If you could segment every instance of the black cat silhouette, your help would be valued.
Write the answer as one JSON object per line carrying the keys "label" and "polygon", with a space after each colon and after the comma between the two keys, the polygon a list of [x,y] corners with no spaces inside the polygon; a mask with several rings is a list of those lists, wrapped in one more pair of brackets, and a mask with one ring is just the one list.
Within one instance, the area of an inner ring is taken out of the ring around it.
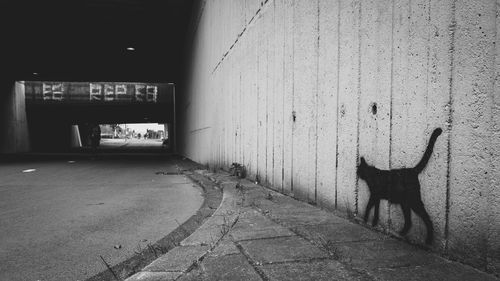
{"label": "black cat silhouette", "polygon": [[370,191],[370,197],[366,209],[364,219],[366,224],[371,208],[375,207],[374,216],[372,223],[373,226],[377,225],[379,217],[379,205],[381,199],[385,199],[392,203],[400,204],[404,215],[405,222],[400,234],[403,236],[407,234],[412,225],[411,210],[413,210],[416,214],[422,218],[426,226],[427,231],[426,244],[432,243],[433,237],[433,225],[421,199],[420,184],[418,176],[426,166],[431,156],[437,138],[442,132],[442,128],[438,128],[433,131],[425,152],[419,163],[414,168],[408,168],[389,170],[381,170],[367,164],[362,156],[360,160],[360,164],[357,168],[357,173],[360,178],[366,181]]}

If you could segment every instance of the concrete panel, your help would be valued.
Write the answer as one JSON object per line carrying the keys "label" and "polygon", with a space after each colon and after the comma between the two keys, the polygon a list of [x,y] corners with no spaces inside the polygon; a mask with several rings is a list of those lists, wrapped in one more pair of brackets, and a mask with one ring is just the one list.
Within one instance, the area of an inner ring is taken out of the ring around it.
{"label": "concrete panel", "polygon": [[294,94],[293,82],[294,76],[294,58],[293,54],[294,46],[294,32],[293,25],[294,11],[295,9],[293,0],[284,0],[284,6],[283,8],[284,12],[284,139],[283,148],[284,156],[283,163],[284,177],[283,188],[285,193],[293,193],[293,153],[294,132],[293,131],[294,125],[293,118],[294,104],[293,100]]}
{"label": "concrete panel", "polygon": [[250,164],[251,170],[250,170],[254,179],[258,172],[257,168],[258,152],[257,148],[258,124],[257,114],[258,110],[258,89],[257,85],[258,81],[257,79],[258,75],[258,48],[256,40],[258,35],[255,29],[251,29],[249,38],[249,42],[250,48],[249,53],[252,59],[249,64],[250,68],[249,76],[251,83],[250,92],[249,94],[251,98],[250,105],[251,111],[250,118],[251,116],[250,129],[251,134],[250,136],[251,150],[252,152],[250,160],[251,166]]}
{"label": "concrete panel", "polygon": [[234,101],[235,97],[234,86],[235,77],[234,68],[234,51],[230,56],[226,57],[228,60],[226,70],[226,77],[230,79],[225,79],[226,83],[227,90],[227,94],[225,97],[227,100],[227,112],[229,116],[225,117],[228,122],[227,130],[227,143],[228,149],[226,167],[229,167],[233,161],[235,161],[235,125],[235,114]]}
{"label": "concrete panel", "polygon": [[450,116],[451,92],[451,56],[449,51],[452,44],[452,40],[449,28],[453,18],[453,14],[452,9],[453,1],[432,1],[430,6],[428,58],[427,81],[427,99],[425,106],[427,109],[427,130],[430,131],[438,127],[443,128],[444,132],[439,138],[435,146],[432,157],[426,168],[420,176],[420,180],[422,187],[422,198],[428,212],[433,222],[434,227],[435,239],[434,245],[441,250],[445,247],[447,216],[447,187],[448,175],[447,171],[449,168],[448,157],[450,132],[448,124]]}
{"label": "concrete panel", "polygon": [[341,0],[340,5],[339,46],[339,62],[338,81],[339,85],[338,100],[338,151],[337,162],[338,160],[336,189],[337,193],[337,208],[352,214],[357,214],[357,180],[356,169],[358,154],[359,101],[360,91],[360,59],[359,55],[360,41],[360,1],[346,0]]}
{"label": "concrete panel", "polygon": [[[220,82],[225,89],[225,94],[221,97],[225,102],[225,106],[221,109],[224,114],[218,113],[224,116],[224,132],[226,151],[225,158],[225,164],[224,168],[228,169],[233,162],[237,162],[236,158],[235,135],[237,123],[235,101],[238,95],[235,89],[235,84],[237,83],[236,76],[236,72],[237,72],[235,63],[236,55],[234,50],[228,47],[227,51],[228,51],[221,66],[225,65],[220,73]],[[231,13],[227,10],[228,18]],[[232,31],[228,28],[227,32],[229,33]]]}
{"label": "concrete panel", "polygon": [[266,123],[266,141],[267,139],[266,148],[266,175],[265,180],[266,186],[272,187],[274,178],[274,152],[275,148],[274,143],[274,137],[275,131],[274,122],[275,110],[274,97],[276,94],[274,87],[275,73],[274,69],[275,65],[275,54],[274,31],[274,6],[271,4],[265,6],[264,13],[264,19],[263,24],[266,28],[267,32],[265,33],[266,37],[267,59],[267,65],[266,90],[267,94]]}
{"label": "concrete panel", "polygon": [[242,34],[244,29],[245,29],[247,23],[246,18],[246,5],[245,1],[234,1],[232,2],[236,2],[235,20],[239,21],[238,22],[238,25],[235,31],[236,31],[236,36],[238,37]]}
{"label": "concrete panel", "polygon": [[236,161],[241,164],[245,162],[243,161],[242,144],[242,113],[243,109],[242,98],[242,69],[241,71],[242,65],[238,64],[242,59],[241,48],[235,48],[235,71],[236,75],[235,80],[235,91],[236,97],[235,102],[236,114],[235,119],[237,120],[236,124],[235,133],[235,141],[236,151],[235,155]]}
{"label": "concrete panel", "polygon": [[284,146],[283,147],[284,139],[284,88],[284,43],[285,33],[284,0],[274,0],[274,54],[275,58],[274,63],[274,121],[274,146],[273,144],[274,154],[273,181],[272,187],[276,190],[283,192],[283,174]]}
{"label": "concrete panel", "polygon": [[[492,112],[492,123],[491,146],[492,150],[491,167],[492,171],[491,176],[490,190],[488,193],[488,204],[491,208],[489,212],[488,230],[487,261],[487,271],[499,273],[500,271],[500,242],[497,237],[500,237],[500,188],[498,188],[500,185],[500,21],[497,20],[496,25],[496,34],[495,43],[496,50],[495,63],[495,86],[492,95],[493,95]],[[497,15],[500,14],[500,1],[497,1]]]}
{"label": "concrete panel", "polygon": [[[361,73],[360,117],[359,148],[360,156],[365,157],[368,164],[380,169],[390,169],[390,128],[391,102],[392,32],[392,1],[363,1],[361,5],[361,28],[360,32],[361,42],[360,54],[361,60]],[[358,202],[361,214],[364,214],[369,195],[369,191],[365,182],[360,179]],[[389,208],[387,202],[382,201],[380,205],[380,225],[387,228],[389,224]]]}
{"label": "concrete panel", "polygon": [[450,254],[484,268],[486,264],[487,230],[487,194],[491,179],[489,132],[491,127],[492,100],[494,64],[495,18],[495,1],[456,1],[456,25],[454,51],[453,92],[453,117],[451,144],[450,194],[449,239],[448,250]]}
{"label": "concrete panel", "polygon": [[[267,98],[267,79],[268,71],[267,67],[268,63],[267,58],[267,34],[268,28],[263,23],[255,25],[254,27],[257,33],[257,47],[258,56],[257,65],[257,92],[258,96],[257,111],[257,124],[258,128],[257,141],[257,148],[258,152],[257,159],[257,174],[261,183],[265,184],[265,182],[267,171],[266,167],[267,163]],[[263,15],[259,13],[257,21],[263,22]]]}
{"label": "concrete panel", "polygon": [[318,8],[319,22],[319,55],[317,81],[318,85],[317,118],[317,172],[316,176],[317,184],[317,193],[318,203],[323,206],[334,209],[336,205],[336,186],[335,186],[337,170],[336,171],[337,155],[337,122],[338,109],[337,102],[338,98],[339,74],[338,56],[339,52],[339,1],[320,0]]}
{"label": "concrete panel", "polygon": [[294,17],[294,78],[293,82],[294,92],[294,110],[295,114],[293,148],[293,194],[299,198],[310,201],[316,201],[315,186],[315,168],[316,144],[317,92],[317,73],[318,51],[318,1],[299,0],[295,2]]}
{"label": "concrete panel", "polygon": [[[219,167],[224,167],[227,165],[228,157],[228,147],[227,143],[228,137],[228,124],[230,121],[228,120],[229,116],[228,111],[229,111],[227,83],[228,79],[224,79],[223,77],[227,77],[226,68],[229,66],[226,60],[226,63],[220,64],[216,72],[217,78],[215,80],[217,84],[215,84],[220,86],[220,90],[216,92],[216,101],[218,102],[217,109],[214,113],[214,118],[218,118],[219,128],[219,135],[221,139],[221,162],[219,163]],[[216,114],[216,112],[223,112],[223,114]]]}
{"label": "concrete panel", "polygon": [[[237,53],[235,49],[231,49],[228,58],[230,63],[229,76],[230,77],[229,88],[231,93],[230,95],[231,99],[230,104],[232,113],[231,117],[230,138],[231,146],[230,154],[231,156],[229,160],[228,165],[230,165],[234,162],[238,162],[238,158],[237,154],[238,150],[237,146],[238,124],[239,120],[238,107],[237,107],[239,95],[238,91],[237,86],[239,82],[239,75],[238,70],[239,64],[237,61]],[[234,11],[234,4],[231,4],[231,18],[232,22],[231,29],[232,45],[236,39],[233,33],[236,25],[237,27],[237,22],[233,15]]]}
{"label": "concrete panel", "polygon": [[261,4],[261,0],[245,0],[246,12],[245,12],[247,24],[254,20],[255,16],[260,8]]}
{"label": "concrete panel", "polygon": [[232,21],[231,14],[232,6],[231,2],[235,2],[233,1],[223,0],[222,3],[221,9],[222,9],[223,14],[221,18],[223,23],[223,43],[222,50],[221,50],[223,55],[227,53],[226,52],[230,51],[230,48],[235,38],[232,37],[232,31],[231,33],[232,26],[236,24],[234,23],[236,22]]}
{"label": "concrete panel", "polygon": [[241,63],[246,67],[242,67],[242,115],[242,133],[243,143],[242,147],[243,153],[243,161],[242,163],[246,166],[248,175],[252,174],[251,171],[251,161],[250,161],[252,153],[251,147],[252,143],[251,144],[250,138],[253,132],[250,130],[252,121],[252,109],[250,105],[251,97],[251,87],[250,72],[251,56],[250,56],[248,39],[249,37],[247,33],[247,36],[242,37],[239,41],[241,45],[237,46],[242,50],[243,55]]}
{"label": "concrete panel", "polygon": [[[436,127],[446,128],[447,113],[446,106],[449,102],[450,61],[448,52],[451,42],[447,31],[451,22],[451,2],[431,3],[427,1],[405,1],[395,2],[394,28],[393,83],[392,112],[391,164],[393,168],[414,167],[422,157],[427,145],[431,133]],[[420,177],[422,199],[434,223],[436,239],[440,247],[444,248],[444,234],[446,209],[447,137],[446,133],[439,138],[427,167]],[[425,224],[417,215],[413,214],[413,226],[408,237],[414,241],[421,242],[425,240],[426,232]],[[402,212],[398,206],[394,206],[391,210],[392,231],[398,232],[403,226],[404,220]]]}

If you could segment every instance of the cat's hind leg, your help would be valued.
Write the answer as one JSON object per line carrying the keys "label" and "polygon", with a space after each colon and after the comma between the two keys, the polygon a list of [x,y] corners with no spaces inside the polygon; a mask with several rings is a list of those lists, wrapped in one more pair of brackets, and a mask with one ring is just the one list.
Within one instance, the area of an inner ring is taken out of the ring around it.
{"label": "cat's hind leg", "polygon": [[411,208],[406,204],[401,204],[402,212],[403,210],[404,220],[404,225],[401,231],[399,232],[401,236],[405,236],[408,232],[410,229],[412,225],[411,212]]}
{"label": "cat's hind leg", "polygon": [[425,209],[423,202],[420,199],[419,201],[413,204],[412,208],[415,212],[418,215],[422,218],[426,226],[427,230],[426,244],[431,244],[433,240],[433,225],[431,220],[430,217]]}
{"label": "cat's hind leg", "polygon": [[377,225],[379,220],[379,211],[380,199],[376,199],[374,205],[375,205],[373,221],[372,220],[372,225],[373,227]]}

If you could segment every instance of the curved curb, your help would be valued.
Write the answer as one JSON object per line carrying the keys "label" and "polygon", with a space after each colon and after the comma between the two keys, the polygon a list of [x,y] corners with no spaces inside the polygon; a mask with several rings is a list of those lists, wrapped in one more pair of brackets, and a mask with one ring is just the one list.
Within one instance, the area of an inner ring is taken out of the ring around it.
{"label": "curved curb", "polygon": [[186,172],[182,174],[189,178],[193,183],[199,185],[203,190],[203,195],[204,199],[200,208],[189,218],[166,236],[157,241],[153,245],[149,244],[133,256],[117,264],[85,280],[88,281],[111,280],[122,280],[138,272],[143,268],[162,255],[170,251],[179,245],[181,241],[193,234],[201,225],[211,218],[222,201],[223,195],[219,187],[215,184],[209,184],[207,179],[200,175],[196,176],[189,172]]}
{"label": "curved curb", "polygon": [[225,236],[238,220],[241,204],[238,199],[239,198],[236,187],[237,181],[233,178],[231,179],[229,175],[213,174],[205,170],[196,170],[194,173],[209,179],[217,185],[223,192],[222,202],[212,216],[205,221],[198,229],[186,238],[176,247],[154,261],[139,272],[126,279],[126,281],[140,281],[173,280],[178,278],[183,274],[188,272],[199,263],[203,260],[203,258],[215,248],[221,239]]}

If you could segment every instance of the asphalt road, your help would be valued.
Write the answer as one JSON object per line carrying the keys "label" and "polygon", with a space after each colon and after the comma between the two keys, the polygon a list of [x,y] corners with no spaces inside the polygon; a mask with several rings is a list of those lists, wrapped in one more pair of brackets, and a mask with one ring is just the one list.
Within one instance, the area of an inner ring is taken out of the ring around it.
{"label": "asphalt road", "polygon": [[162,140],[158,139],[138,139],[132,138],[130,139],[101,139],[99,149],[115,149],[128,148],[132,149],[137,148],[142,148],[155,149],[153,148],[162,149]]}
{"label": "asphalt road", "polygon": [[155,174],[159,171],[175,171],[173,163],[166,160],[154,159],[143,159],[115,160],[79,160],[75,162],[61,161],[40,161],[9,164],[0,163],[0,280],[83,280],[105,269],[101,256],[112,266],[132,256],[137,251],[157,241],[175,229],[197,211],[203,202],[201,189],[184,176]]}

